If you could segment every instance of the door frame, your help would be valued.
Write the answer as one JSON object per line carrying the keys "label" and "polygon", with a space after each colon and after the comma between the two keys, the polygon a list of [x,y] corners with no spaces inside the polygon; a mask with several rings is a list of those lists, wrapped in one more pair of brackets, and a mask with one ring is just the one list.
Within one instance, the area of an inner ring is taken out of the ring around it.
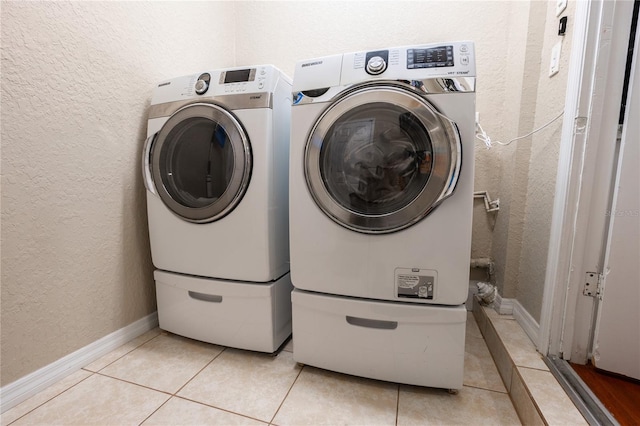
{"label": "door frame", "polygon": [[537,347],[541,353],[584,364],[590,355],[597,305],[597,300],[582,294],[585,273],[602,267],[606,237],[607,224],[605,211],[609,202],[614,167],[615,143],[604,143],[616,139],[618,131],[618,119],[633,5],[633,1],[600,1],[577,2],[562,133],[541,316]]}

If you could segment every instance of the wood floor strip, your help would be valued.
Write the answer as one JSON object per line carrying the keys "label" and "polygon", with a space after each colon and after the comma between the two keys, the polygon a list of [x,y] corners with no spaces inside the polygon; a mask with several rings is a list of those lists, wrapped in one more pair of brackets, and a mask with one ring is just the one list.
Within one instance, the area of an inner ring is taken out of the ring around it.
{"label": "wood floor strip", "polygon": [[640,425],[640,384],[627,380],[609,375],[599,371],[590,364],[586,365],[570,364],[570,365],[620,424],[622,426]]}

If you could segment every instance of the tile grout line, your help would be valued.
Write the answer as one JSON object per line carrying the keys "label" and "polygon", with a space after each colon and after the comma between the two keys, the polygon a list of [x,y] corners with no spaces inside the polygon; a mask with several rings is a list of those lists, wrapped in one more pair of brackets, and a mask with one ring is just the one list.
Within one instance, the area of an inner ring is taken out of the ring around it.
{"label": "tile grout line", "polygon": [[[133,351],[145,344],[158,337],[160,334],[152,337],[144,342],[140,343],[140,344],[108,364],[103,367],[97,371],[90,370],[86,368],[87,366],[82,367],[77,371],[84,371],[90,374],[83,379],[58,393],[14,420],[6,425],[9,426],[32,412],[46,404],[94,375],[99,373],[100,371],[116,362]],[[56,382],[47,388],[43,389],[39,394],[47,390],[47,389],[56,385]],[[32,398],[38,395],[37,393],[30,398]],[[120,346],[120,347],[127,344],[128,342]],[[28,399],[22,402],[26,402],[30,399]],[[118,349],[117,347],[114,351]],[[104,376],[106,375],[100,374]]]}
{"label": "tile grout line", "polygon": [[305,367],[303,364],[298,374],[291,385],[282,401],[281,402],[278,407],[271,419],[268,423],[272,425],[274,420],[282,406],[286,400],[290,393],[293,387],[296,383]]}
{"label": "tile grout line", "polygon": [[[166,392],[160,391],[158,392],[166,393],[171,396],[138,425],[142,425],[145,422],[165,405],[173,398],[175,398],[190,402],[234,415],[240,416],[249,419],[258,421],[262,423],[269,424],[263,420],[262,420],[248,416],[247,415],[235,412],[219,407],[178,395],[179,392],[183,389],[203,371],[208,367],[229,348],[221,345],[222,349],[218,354],[195,374],[183,385],[175,392],[170,394]],[[129,383],[136,384],[122,379],[114,378],[114,379]],[[158,391],[156,389],[148,388],[149,389]],[[142,385],[137,385],[139,386],[146,387]]]}
{"label": "tile grout line", "polygon": [[396,409],[395,426],[398,426],[399,412],[400,394],[400,386],[398,383],[397,394]]}
{"label": "tile grout line", "polygon": [[[521,417],[521,413],[517,408],[517,404],[512,395],[511,389],[513,385],[513,381],[518,378],[524,390],[536,413],[543,422],[547,425],[547,420],[541,408],[531,392],[531,389],[520,373],[519,368],[526,368],[532,370],[544,372],[548,372],[551,374],[549,370],[543,370],[532,367],[521,366],[517,365],[502,336],[498,331],[493,323],[493,319],[482,309],[481,315],[485,315],[486,323],[485,327],[491,327],[500,344],[501,344],[509,359],[508,359],[511,371],[511,381],[508,392],[509,397],[519,418]],[[506,319],[496,318],[495,321],[510,320],[512,319]],[[493,358],[493,354],[490,349],[490,353]],[[494,362],[496,362],[494,357]]]}
{"label": "tile grout line", "polygon": [[[544,424],[548,424],[548,422],[544,415],[542,410],[525,381],[518,370],[517,365],[516,367],[514,363],[514,368],[512,374],[512,385],[516,375],[525,391],[527,395],[538,415]],[[521,413],[518,413],[519,418]]]}
{"label": "tile grout line", "polygon": [[228,349],[228,347],[220,346],[223,348],[216,356],[204,366],[195,374],[182,385],[172,396],[177,396],[178,393],[182,390],[197,376],[210,365]]}
{"label": "tile grout line", "polygon": [[519,365],[514,362],[513,364],[515,368],[523,368],[542,372],[546,372],[551,374],[551,371],[546,369],[542,369],[534,367]]}
{"label": "tile grout line", "polygon": [[219,353],[201,369],[190,379],[181,387],[174,393],[169,396],[163,403],[149,414],[143,421],[139,423],[139,426],[143,424],[152,416],[157,412],[164,406],[181,390],[196,376],[205,368],[213,362],[226,348],[225,348]]}
{"label": "tile grout line", "polygon": [[[83,382],[97,373],[96,372],[92,372],[87,371],[91,374],[78,382],[67,388],[63,390],[27,412],[6,425],[8,426],[14,423],[28,415],[61,395]],[[33,396],[35,397],[37,395],[37,394]],[[42,392],[44,392],[45,388]],[[29,400],[23,401],[25,402]]]}
{"label": "tile grout line", "polygon": [[179,399],[190,402],[224,412],[234,415],[257,421],[268,425],[269,423],[263,420],[249,416],[248,415],[235,412],[219,407],[185,397],[183,396],[175,395],[172,397]]}
{"label": "tile grout line", "polygon": [[494,389],[490,389],[477,386],[469,385],[464,385],[463,383],[463,388],[465,387],[479,390],[486,391],[502,395],[509,395],[509,393],[508,391],[502,392],[504,391],[499,391]]}
{"label": "tile grout line", "polygon": [[104,373],[97,372],[93,374],[103,377],[121,382],[129,384],[149,390],[160,393],[170,396],[174,395],[170,392],[165,391],[157,389],[144,385],[123,379],[116,377],[110,376]]}
{"label": "tile grout line", "polygon": [[139,426],[143,425],[146,421],[164,406],[171,400],[172,396],[169,396],[163,403],[149,414],[146,418],[141,421],[138,425]]}
{"label": "tile grout line", "polygon": [[[133,348],[122,355],[96,371],[90,370],[86,368],[87,366],[81,368],[82,370],[87,371],[93,373],[98,373],[128,355],[132,352],[147,344],[161,335],[161,333],[141,343]],[[125,345],[130,342],[128,342],[120,346],[121,347]],[[120,348],[116,348],[113,352]],[[105,354],[105,356],[107,355],[109,354]]]}
{"label": "tile grout line", "polygon": [[[138,424],[141,425],[145,422],[165,405],[174,397],[178,397],[177,394],[179,392],[199,374],[221,355],[227,348],[223,346],[223,349],[215,356],[211,360],[189,379],[179,389],[172,393],[170,392],[163,391],[133,382],[116,377],[110,376],[104,373],[96,372],[93,374],[98,374],[105,377],[142,387],[150,390],[158,392],[163,393],[169,396],[165,401],[146,417],[143,421]],[[127,354],[149,342],[159,336],[159,335],[138,346],[131,351],[127,352]],[[117,361],[116,360],[109,364],[110,365]],[[101,371],[108,366],[108,365],[102,368]],[[121,356],[118,360],[122,358]]]}

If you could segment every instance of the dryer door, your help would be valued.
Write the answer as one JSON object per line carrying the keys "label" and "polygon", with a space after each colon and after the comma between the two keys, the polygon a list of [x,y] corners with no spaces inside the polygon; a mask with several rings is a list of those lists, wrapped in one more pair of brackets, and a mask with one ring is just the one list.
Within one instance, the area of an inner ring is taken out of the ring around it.
{"label": "dryer door", "polygon": [[158,194],[166,205],[173,213],[190,222],[205,223],[220,219],[232,211],[240,201],[248,187],[252,165],[252,159],[249,139],[236,118],[226,110],[213,104],[192,104],[177,111],[170,117],[158,133],[151,154],[151,174]]}
{"label": "dryer door", "polygon": [[333,103],[321,116],[310,133],[305,150],[305,175],[308,187],[316,203],[332,220],[349,229],[365,233],[389,233],[409,227],[425,217],[455,189],[461,164],[461,142],[455,123],[443,116],[422,96],[412,88],[399,83],[388,82],[366,85],[349,92]]}

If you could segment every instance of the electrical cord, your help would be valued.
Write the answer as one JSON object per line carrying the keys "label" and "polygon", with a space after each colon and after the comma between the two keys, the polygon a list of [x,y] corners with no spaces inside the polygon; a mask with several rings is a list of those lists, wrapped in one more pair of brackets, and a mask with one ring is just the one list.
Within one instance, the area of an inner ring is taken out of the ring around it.
{"label": "electrical cord", "polygon": [[476,120],[476,138],[484,142],[485,146],[489,149],[491,148],[493,143],[505,146],[510,144],[515,141],[526,138],[534,134],[550,125],[564,115],[564,110],[554,118],[542,126],[532,131],[525,135],[514,138],[505,143],[498,141],[492,141],[480,124],[478,120]]}

